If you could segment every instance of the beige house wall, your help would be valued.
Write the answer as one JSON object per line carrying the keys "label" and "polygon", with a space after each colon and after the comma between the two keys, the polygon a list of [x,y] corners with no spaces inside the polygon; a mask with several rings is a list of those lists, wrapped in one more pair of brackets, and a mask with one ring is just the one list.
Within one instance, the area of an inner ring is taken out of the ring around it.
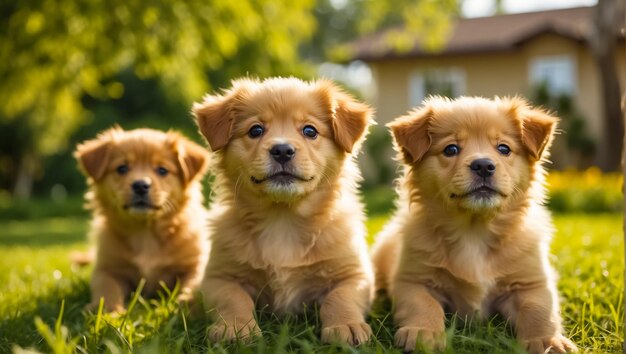
{"label": "beige house wall", "polygon": [[[397,116],[405,114],[410,108],[409,103],[409,80],[413,72],[439,68],[459,68],[465,73],[465,95],[488,97],[514,95],[528,96],[532,94],[529,79],[529,67],[532,59],[540,56],[567,55],[572,57],[575,63],[577,87],[574,96],[576,107],[587,120],[587,130],[597,143],[602,143],[603,127],[600,94],[600,83],[597,68],[592,56],[585,44],[577,42],[552,34],[545,34],[526,42],[518,51],[507,53],[491,53],[456,56],[441,56],[373,62],[369,63],[376,83],[374,105],[377,111],[377,120],[381,125],[390,121]],[[622,91],[626,84],[626,49],[621,45],[617,54]],[[570,156],[554,156],[560,160],[556,167],[565,167],[578,163]],[[555,155],[567,155],[567,149],[563,146],[555,146]]]}

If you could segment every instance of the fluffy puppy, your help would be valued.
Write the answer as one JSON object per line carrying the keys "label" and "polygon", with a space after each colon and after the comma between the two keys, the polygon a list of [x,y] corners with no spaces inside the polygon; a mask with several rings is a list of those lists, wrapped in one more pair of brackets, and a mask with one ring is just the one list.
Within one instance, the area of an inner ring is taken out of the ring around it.
{"label": "fluffy puppy", "polygon": [[322,324],[322,340],[327,342],[336,340],[353,344],[367,341],[372,331],[363,319],[373,296],[373,274],[366,247],[363,208],[356,191],[360,175],[353,158],[370,122],[371,109],[359,103],[328,81],[305,82],[294,78],[273,78],[262,81],[243,79],[232,82],[232,88],[220,95],[210,95],[192,107],[200,130],[206,138],[215,156],[214,201],[209,216],[212,248],[201,289],[206,303],[212,309],[217,322],[208,333],[212,340],[244,338],[261,333],[254,318],[255,301],[279,313],[298,311],[306,304],[319,304]]}
{"label": "fluffy puppy", "polygon": [[373,256],[378,288],[387,289],[395,302],[394,319],[399,328],[395,335],[395,344],[407,350],[414,350],[418,341],[432,349],[443,349],[445,345],[444,311],[457,312],[462,315],[486,316],[498,311],[514,324],[519,339],[530,353],[576,351],[575,345],[561,334],[561,320],[554,276],[548,260],[549,244],[553,231],[550,215],[543,205],[544,195],[542,162],[546,157],[558,119],[518,98],[488,99],[464,97],[452,101],[438,97],[431,97],[419,108],[389,123],[405,172],[400,181],[398,211],[378,237]]}
{"label": "fluffy puppy", "polygon": [[166,133],[149,129],[140,129],[124,131],[117,126],[100,134],[97,138],[78,145],[75,155],[83,172],[87,175],[89,189],[86,198],[93,213],[91,235],[96,244],[96,257],[91,283],[91,302],[88,309],[97,308],[102,297],[107,311],[123,311],[125,298],[135,289],[142,278],[146,281],[144,288],[145,295],[152,295],[161,288],[161,281],[171,290],[179,281],[181,301],[187,299],[200,282],[209,250],[206,226],[207,213],[203,205],[200,180],[206,170],[208,155],[205,149],[172,131]]}

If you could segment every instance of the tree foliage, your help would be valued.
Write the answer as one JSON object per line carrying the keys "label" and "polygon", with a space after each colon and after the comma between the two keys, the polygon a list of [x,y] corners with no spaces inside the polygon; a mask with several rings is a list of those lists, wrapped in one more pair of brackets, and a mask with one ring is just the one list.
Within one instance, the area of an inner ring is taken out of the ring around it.
{"label": "tree foliage", "polygon": [[[306,76],[313,72],[311,62],[326,60],[329,49],[363,34],[405,23],[404,32],[393,29],[389,38],[396,44],[419,33],[431,41],[443,40],[448,16],[456,12],[456,0],[278,0],[224,0],[152,1],[95,0],[87,1],[61,0],[35,0],[13,1],[0,1],[0,113],[0,190],[7,188],[24,197],[28,196],[33,180],[45,173],[59,173],[59,169],[49,170],[50,163],[72,166],[69,151],[78,138],[88,138],[93,128],[125,120],[115,114],[141,114],[144,118],[177,114],[189,123],[188,109],[190,102],[199,99],[204,92],[226,86],[232,78],[244,75],[263,77],[274,75]],[[178,126],[161,117],[150,121],[152,127]],[[135,84],[139,81],[159,86],[158,90]]]}
{"label": "tree foliage", "polygon": [[[326,35],[332,42],[332,37],[344,38],[349,34],[353,40],[356,36],[369,35],[382,30],[383,41],[388,49],[400,52],[407,51],[413,48],[418,37],[420,45],[426,50],[435,51],[442,49],[452,30],[452,22],[460,15],[460,0],[348,0],[344,1],[332,0],[321,0],[321,4],[328,4],[317,8],[327,10],[318,13],[318,20],[327,25],[325,31],[317,34]],[[349,43],[345,45],[338,45],[326,48],[330,56],[336,60],[348,60],[352,54],[352,49]],[[338,2],[342,5],[338,7],[331,4]],[[334,31],[338,32],[336,36],[329,35]],[[334,26],[340,27],[333,30]]]}
{"label": "tree foliage", "polygon": [[302,67],[297,60],[299,43],[310,36],[315,28],[315,19],[311,12],[315,0],[270,1],[239,0],[235,1],[207,0],[143,2],[116,0],[75,1],[71,0],[31,0],[13,2],[3,1],[1,5],[0,40],[0,120],[4,127],[19,127],[27,132],[27,141],[19,155],[43,156],[51,154],[65,147],[68,137],[90,116],[84,105],[85,96],[100,99],[118,99],[124,94],[125,86],[114,76],[129,67],[139,78],[155,78],[167,91],[169,97],[189,102],[198,98],[211,87],[211,79],[250,74],[260,76],[301,73]]}
{"label": "tree foliage", "polygon": [[173,94],[188,100],[195,99],[210,87],[206,72],[229,69],[229,60],[240,55],[242,51],[263,52],[263,56],[238,60],[235,71],[252,70],[259,75],[270,75],[278,65],[293,69],[299,41],[310,36],[314,28],[314,19],[309,13],[314,4],[312,0],[282,2],[268,1],[185,1],[137,2],[116,0],[79,2],[73,1],[32,0],[4,4],[3,12],[7,18],[0,26],[0,32],[5,39],[0,43],[0,78],[1,116],[7,119],[25,119],[39,131],[36,149],[45,153],[55,151],[86,114],[80,101],[84,95],[100,98],[118,98],[124,93],[124,86],[112,77],[124,68],[132,67],[137,75],[142,78],[155,77]]}

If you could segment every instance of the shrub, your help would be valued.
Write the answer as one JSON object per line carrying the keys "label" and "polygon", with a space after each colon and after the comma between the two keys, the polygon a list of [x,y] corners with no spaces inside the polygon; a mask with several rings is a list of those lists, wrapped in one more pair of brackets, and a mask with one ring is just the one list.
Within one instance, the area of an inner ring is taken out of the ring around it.
{"label": "shrub", "polygon": [[623,208],[623,196],[622,192],[623,176],[618,173],[608,173],[604,174],[596,167],[592,167],[584,171],[567,170],[563,171],[554,171],[549,174],[547,179],[549,194],[548,207],[552,210],[559,213],[574,212],[596,213],[605,212],[620,212]]}

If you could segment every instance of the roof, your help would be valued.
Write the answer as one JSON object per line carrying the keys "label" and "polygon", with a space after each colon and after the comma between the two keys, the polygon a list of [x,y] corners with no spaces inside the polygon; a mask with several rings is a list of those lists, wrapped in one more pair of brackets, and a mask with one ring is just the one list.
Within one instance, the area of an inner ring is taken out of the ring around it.
{"label": "roof", "polygon": [[474,53],[512,51],[525,42],[542,34],[551,33],[579,42],[585,42],[591,33],[594,13],[594,7],[580,7],[573,8],[514,14],[498,15],[487,17],[457,19],[454,24],[451,35],[442,51],[435,53],[426,51],[421,48],[417,39],[412,49],[401,53],[394,51],[385,41],[386,31],[367,36],[353,43],[352,47],[355,51],[353,59],[368,61],[438,55],[470,54]]}

